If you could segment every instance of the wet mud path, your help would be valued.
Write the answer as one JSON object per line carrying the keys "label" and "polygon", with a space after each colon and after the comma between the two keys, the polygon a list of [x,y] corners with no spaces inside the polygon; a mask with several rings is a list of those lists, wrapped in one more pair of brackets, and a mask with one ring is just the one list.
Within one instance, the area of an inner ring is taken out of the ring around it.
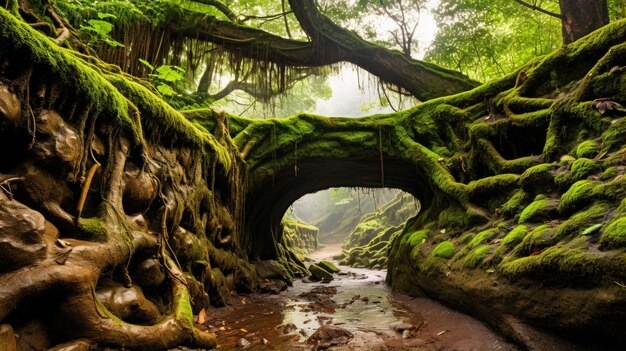
{"label": "wet mud path", "polygon": [[[330,350],[519,350],[516,346],[509,343],[480,322],[466,315],[454,311],[430,299],[415,298],[393,293],[384,285],[385,272],[339,266],[343,272],[328,284],[295,281],[293,287],[277,295],[257,294],[240,297],[230,306],[208,311],[205,325],[217,333],[220,350],[308,350],[315,349],[315,344],[307,343],[308,339],[322,326],[346,330],[353,336],[348,343],[332,346]],[[339,250],[339,245],[332,245],[311,255],[312,260],[328,259]],[[331,343],[347,338],[340,333],[329,338]]]}

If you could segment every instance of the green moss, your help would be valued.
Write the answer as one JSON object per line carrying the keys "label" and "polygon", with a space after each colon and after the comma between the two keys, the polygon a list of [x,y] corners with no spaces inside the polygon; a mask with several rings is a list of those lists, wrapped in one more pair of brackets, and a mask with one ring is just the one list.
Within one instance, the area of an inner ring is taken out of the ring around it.
{"label": "green moss", "polygon": [[500,229],[489,229],[480,232],[475,236],[473,237],[471,241],[467,244],[462,253],[464,253],[478,246],[495,237],[500,233]]}
{"label": "green moss", "polygon": [[475,268],[482,263],[485,258],[489,253],[491,249],[491,245],[482,245],[470,252],[465,258],[463,262],[463,266],[467,268]]}
{"label": "green moss", "polygon": [[561,197],[558,209],[562,213],[570,211],[575,208],[583,206],[592,198],[594,190],[598,185],[597,182],[589,180],[582,180],[573,184]]}
{"label": "green moss", "polygon": [[87,240],[91,240],[100,242],[104,242],[107,237],[106,231],[108,227],[99,217],[95,217],[91,218],[81,218],[79,222],[79,226],[83,234],[80,239]]}
{"label": "green moss", "polygon": [[430,232],[429,230],[421,230],[411,234],[411,235],[407,237],[407,246],[408,244],[411,248],[420,244],[426,239],[427,239]]}
{"label": "green moss", "polygon": [[525,225],[518,225],[505,236],[496,250],[494,254],[493,261],[497,263],[501,261],[504,255],[520,243],[521,243],[528,233],[529,231],[529,227]]}
{"label": "green moss", "polygon": [[460,235],[459,240],[458,238],[459,243],[464,244],[468,242],[474,237],[474,233],[466,233],[461,236]]}
{"label": "green moss", "polygon": [[614,221],[607,226],[604,233],[600,239],[601,248],[606,250],[622,248],[626,247],[626,217],[622,217]]}
{"label": "green moss", "polygon": [[454,254],[456,250],[456,248],[455,244],[450,241],[444,241],[436,246],[434,250],[432,251],[431,256],[432,257],[438,257],[446,259],[450,259]]}
{"label": "green moss", "polygon": [[535,166],[528,169],[523,173],[520,179],[520,184],[524,190],[529,191],[533,191],[537,189],[548,188],[554,184],[553,177],[551,173],[556,166],[555,164],[542,164]]}
{"label": "green moss", "polygon": [[311,264],[308,269],[311,273],[313,278],[320,281],[324,282],[328,282],[334,279],[333,278],[332,273],[325,270],[325,269],[316,264]]}
{"label": "green moss", "polygon": [[465,227],[468,223],[468,216],[465,209],[458,206],[450,206],[440,213],[438,222],[439,228],[444,228],[457,229]]}
{"label": "green moss", "polygon": [[524,209],[520,215],[519,223],[534,222],[544,220],[548,218],[555,213],[559,203],[555,200],[549,199],[541,199],[533,202]]}
{"label": "green moss", "polygon": [[556,233],[556,240],[562,240],[575,235],[581,235],[584,230],[597,223],[602,223],[607,215],[611,210],[611,206],[603,202],[595,203],[588,208],[573,215],[559,226]]}
{"label": "green moss", "polygon": [[608,180],[615,177],[619,174],[619,170],[617,167],[613,166],[608,168],[603,172],[603,173],[601,177],[602,180]]}
{"label": "green moss", "polygon": [[605,150],[610,150],[618,148],[623,147],[624,143],[624,139],[626,134],[626,119],[622,118],[617,120],[606,129],[601,136],[602,140],[602,148]]}
{"label": "green moss", "polygon": [[483,196],[488,195],[496,191],[500,192],[504,191],[509,188],[512,188],[517,185],[520,178],[520,176],[516,174],[500,174],[495,176],[482,178],[478,180],[470,182],[468,185],[468,190],[470,194],[470,197],[479,197]]}
{"label": "green moss", "polygon": [[599,148],[599,147],[598,143],[592,140],[588,140],[579,144],[576,151],[576,156],[579,158],[583,157],[586,158],[592,158],[596,156],[598,152]]}
{"label": "green moss", "polygon": [[530,195],[523,190],[519,189],[520,190],[515,191],[511,197],[502,207],[502,211],[503,215],[511,217],[517,215],[527,205],[530,200]]}
{"label": "green moss", "polygon": [[581,180],[600,171],[601,167],[598,162],[587,158],[579,158],[572,164],[571,171],[572,180],[575,181]]}
{"label": "green moss", "polygon": [[318,263],[319,266],[328,272],[333,273],[339,273],[340,271],[335,265],[328,261],[323,260]]}
{"label": "green moss", "polygon": [[536,228],[525,236],[521,243],[516,248],[519,253],[531,254],[539,251],[547,247],[551,246],[555,244],[555,227],[551,225],[542,225]]}

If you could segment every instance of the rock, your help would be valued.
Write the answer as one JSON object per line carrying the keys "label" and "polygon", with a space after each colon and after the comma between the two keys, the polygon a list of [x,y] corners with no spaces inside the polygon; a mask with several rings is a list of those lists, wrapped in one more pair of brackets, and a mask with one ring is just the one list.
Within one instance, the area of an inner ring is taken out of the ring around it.
{"label": "rock", "polygon": [[17,350],[24,351],[41,351],[46,350],[51,347],[51,335],[49,335],[47,330],[49,326],[45,325],[40,319],[32,319],[26,324],[15,330],[16,336],[16,342]]}
{"label": "rock", "polygon": [[319,266],[328,272],[333,273],[338,273],[341,271],[335,265],[328,261],[323,260],[318,263]]}
{"label": "rock", "polygon": [[131,162],[127,162],[126,165],[123,180],[124,184],[123,199],[123,205],[125,213],[130,214],[134,214],[144,212],[157,195],[157,187],[155,179],[148,172],[144,172]]}
{"label": "rock", "polygon": [[284,281],[280,280],[269,280],[260,283],[259,286],[261,292],[266,293],[278,294],[282,291],[286,290],[287,289],[287,285]]}
{"label": "rock", "polygon": [[288,334],[298,329],[296,325],[292,323],[287,323],[289,324],[285,324],[282,328],[283,334]]}
{"label": "rock", "polygon": [[246,348],[250,346],[251,344],[251,342],[244,338],[240,338],[237,344],[237,347],[242,348]]}
{"label": "rock", "polygon": [[0,351],[16,351],[16,341],[15,334],[11,325],[7,324],[0,324]]}
{"label": "rock", "polygon": [[284,267],[274,260],[266,260],[260,261],[254,263],[256,271],[260,278],[264,279],[273,280],[280,280],[286,282],[290,282],[290,279],[288,278]]}
{"label": "rock", "polygon": [[89,341],[80,339],[81,340],[76,340],[58,345],[54,347],[49,349],[48,351],[88,351],[92,349],[93,344]]}
{"label": "rock", "polygon": [[9,120],[15,121],[20,117],[21,113],[21,103],[17,96],[11,92],[8,85],[0,83],[0,115]]}
{"label": "rock", "polygon": [[0,190],[0,228],[3,228],[0,232],[0,270],[14,269],[35,263],[37,260],[45,258],[47,246],[45,240],[46,229],[44,216],[15,200],[9,200],[4,193]]}
{"label": "rock", "polygon": [[202,243],[194,233],[186,229],[181,226],[177,226],[175,230],[172,234],[172,240],[170,242],[173,249],[179,262],[183,267],[195,261],[205,260],[208,255],[206,245]]}
{"label": "rock", "polygon": [[48,162],[52,160],[59,160],[68,165],[72,165],[78,158],[81,152],[82,144],[79,135],[74,128],[69,125],[57,112],[49,110],[44,110],[36,119],[36,126],[37,138],[32,150],[34,154],[37,158]]}
{"label": "rock", "polygon": [[333,280],[333,278],[332,274],[316,264],[312,264],[308,268],[312,275],[312,277],[316,280],[324,282],[328,282]]}
{"label": "rock", "polygon": [[67,175],[59,176],[50,172],[59,172],[58,166],[48,167],[41,167],[28,161],[23,168],[22,175],[24,179],[23,185],[18,188],[15,193],[16,197],[29,206],[41,211],[48,219],[53,222],[63,230],[63,225],[66,228],[74,227],[74,216],[69,213],[64,209],[77,204],[71,200],[74,196],[68,185]]}
{"label": "rock", "polygon": [[97,288],[96,294],[98,298],[108,310],[126,322],[141,324],[152,324],[157,322],[161,316],[159,311],[155,304],[145,297],[140,286],[132,284],[130,288],[124,287],[121,283],[113,281],[105,281],[102,285]]}
{"label": "rock", "polygon": [[346,329],[334,326],[324,325],[314,332],[307,340],[307,344],[314,345],[314,349],[326,348],[337,345],[347,344],[354,336],[351,332]]}
{"label": "rock", "polygon": [[165,272],[163,267],[161,263],[157,260],[153,258],[149,258],[140,262],[131,268],[131,275],[134,282],[143,287],[155,287],[160,285],[165,279]]}
{"label": "rock", "polygon": [[396,332],[400,332],[400,333],[406,330],[409,330],[417,328],[412,324],[408,323],[399,323],[401,324],[394,325],[393,328]]}

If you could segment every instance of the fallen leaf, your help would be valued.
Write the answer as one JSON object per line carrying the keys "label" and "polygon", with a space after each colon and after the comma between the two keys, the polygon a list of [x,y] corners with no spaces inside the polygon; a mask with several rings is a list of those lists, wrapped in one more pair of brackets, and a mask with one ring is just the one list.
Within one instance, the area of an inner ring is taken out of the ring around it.
{"label": "fallen leaf", "polygon": [[248,333],[248,330],[244,328],[240,328],[240,331],[244,333]]}
{"label": "fallen leaf", "polygon": [[206,320],[206,312],[204,308],[202,308],[198,315],[198,319],[197,323],[200,324],[204,324]]}
{"label": "fallen leaf", "polygon": [[611,100],[607,98],[602,98],[604,99],[598,99],[594,100],[596,103],[596,107],[601,114],[605,114],[608,111],[614,110],[623,112],[626,111],[626,109],[619,103]]}
{"label": "fallen leaf", "polygon": [[603,223],[598,223],[587,228],[580,234],[585,235],[590,235],[598,231],[603,225]]}
{"label": "fallen leaf", "polygon": [[439,336],[449,331],[447,330],[443,330],[445,331],[442,331],[438,333],[437,332],[437,336]]}
{"label": "fallen leaf", "polygon": [[226,328],[223,326],[219,327],[220,332],[221,331],[224,331]]}

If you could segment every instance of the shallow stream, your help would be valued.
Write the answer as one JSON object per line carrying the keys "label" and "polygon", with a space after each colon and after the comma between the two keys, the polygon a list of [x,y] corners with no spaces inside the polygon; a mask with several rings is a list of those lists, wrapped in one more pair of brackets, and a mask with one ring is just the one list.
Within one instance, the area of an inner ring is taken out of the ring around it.
{"label": "shallow stream", "polygon": [[[330,350],[518,350],[482,323],[468,316],[452,310],[432,300],[424,298],[413,298],[391,292],[384,282],[386,272],[338,266],[343,271],[331,282],[326,284],[295,281],[293,286],[277,295],[257,294],[238,298],[237,302],[225,308],[208,311],[206,325],[216,332],[221,350],[312,350],[312,346],[306,340],[322,325],[343,328],[355,335],[347,344],[334,346]],[[329,259],[341,248],[337,245],[332,245],[310,255],[312,260]]]}

